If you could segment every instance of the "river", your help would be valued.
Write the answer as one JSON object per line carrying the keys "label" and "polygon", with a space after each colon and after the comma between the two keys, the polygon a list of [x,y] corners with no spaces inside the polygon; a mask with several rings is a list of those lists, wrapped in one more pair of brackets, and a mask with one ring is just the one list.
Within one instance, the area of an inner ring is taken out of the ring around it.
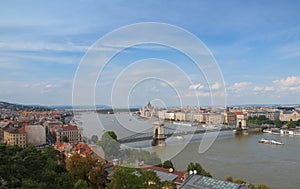
{"label": "river", "polygon": [[[220,133],[217,139],[208,150],[203,153],[199,153],[199,145],[203,138],[203,134],[183,136],[183,138],[173,137],[168,138],[165,147],[151,147],[151,141],[144,141],[135,143],[125,144],[127,147],[142,148],[157,153],[162,160],[171,159],[176,169],[185,170],[189,162],[198,162],[216,178],[224,179],[228,176],[232,176],[235,179],[239,178],[255,184],[264,183],[273,189],[292,188],[300,188],[300,149],[300,136],[283,136],[260,133],[251,133],[247,136],[236,136],[230,131],[225,131]],[[106,115],[87,112],[89,113],[81,113],[75,117],[81,121],[85,136],[90,137],[95,134],[101,137],[102,133],[107,130],[114,130],[120,139],[121,138],[132,135],[133,132],[139,132],[152,127],[153,121],[151,120],[145,121],[125,113],[113,115]],[[276,139],[282,141],[285,145],[271,145],[257,143],[262,138]]]}

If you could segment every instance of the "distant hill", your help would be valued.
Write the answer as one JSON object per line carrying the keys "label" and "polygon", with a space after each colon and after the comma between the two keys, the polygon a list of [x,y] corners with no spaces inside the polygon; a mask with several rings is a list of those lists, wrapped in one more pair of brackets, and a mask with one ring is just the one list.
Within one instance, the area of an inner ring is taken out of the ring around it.
{"label": "distant hill", "polygon": [[52,108],[36,105],[28,105],[16,104],[5,102],[1,102],[0,100],[0,109],[7,109],[17,111],[26,111],[24,110],[29,111],[49,111],[53,110]]}
{"label": "distant hill", "polygon": [[[94,105],[96,106],[90,105],[75,106],[69,105],[54,105],[50,106],[32,105],[25,105],[12,103],[0,101],[0,109],[8,109],[16,111],[25,111],[23,110],[30,111],[50,111],[55,109],[58,110],[64,110],[83,109],[88,109],[90,110],[95,108],[99,110],[100,109],[102,109],[109,110],[113,108],[111,106],[103,105]],[[133,106],[129,108],[132,109],[138,109],[141,107],[137,106]],[[116,108],[119,109],[126,109],[124,108]]]}
{"label": "distant hill", "polygon": [[79,109],[95,109],[96,106],[96,108],[97,109],[108,109],[112,108],[110,106],[102,105],[95,105],[95,106],[91,105],[74,106],[70,105],[55,105],[53,106],[48,106],[48,107],[60,110],[64,110]]}

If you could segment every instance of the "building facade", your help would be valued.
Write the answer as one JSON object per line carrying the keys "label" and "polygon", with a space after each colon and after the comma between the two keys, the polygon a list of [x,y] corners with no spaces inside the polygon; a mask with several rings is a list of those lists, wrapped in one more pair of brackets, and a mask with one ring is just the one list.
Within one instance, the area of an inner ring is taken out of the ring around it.
{"label": "building facade", "polygon": [[70,143],[74,143],[74,144],[82,141],[83,138],[82,133],[82,129],[75,125],[61,125],[53,128],[52,132],[55,136],[56,142],[59,143],[63,142],[63,140],[66,136]]}
{"label": "building facade", "polygon": [[10,146],[16,145],[20,147],[26,147],[27,145],[26,134],[25,129],[24,127],[20,128],[10,128],[10,127],[3,130],[3,141],[8,145],[12,145]]}
{"label": "building facade", "polygon": [[296,121],[300,119],[300,113],[298,111],[294,110],[295,111],[280,111],[280,121],[288,121],[293,120],[291,121]]}
{"label": "building facade", "polygon": [[224,122],[224,115],[216,113],[205,113],[204,115],[205,121],[205,123],[210,124],[223,124]]}
{"label": "building facade", "polygon": [[228,111],[224,113],[224,123],[229,124],[235,124],[236,122],[236,116],[234,112],[232,112]]}

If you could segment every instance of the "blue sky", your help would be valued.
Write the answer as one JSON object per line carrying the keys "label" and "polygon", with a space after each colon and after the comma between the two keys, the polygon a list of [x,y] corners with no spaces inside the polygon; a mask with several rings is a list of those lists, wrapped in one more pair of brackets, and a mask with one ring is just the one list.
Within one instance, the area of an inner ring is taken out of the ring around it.
{"label": "blue sky", "polygon": [[[299,11],[300,3],[296,1],[200,1],[86,1],[12,1],[2,1],[0,9],[0,100],[26,104],[41,104],[45,105],[72,104],[72,88],[75,75],[82,59],[90,47],[100,38],[114,30],[127,25],[142,22],[158,22],[170,24],[183,28],[196,36],[210,49],[222,72],[226,90],[226,94],[220,93],[226,100],[227,104],[252,104],[256,103],[287,104],[300,103],[300,18]],[[210,104],[210,93],[209,88],[218,88],[219,83],[207,84],[203,75],[190,64],[189,59],[173,49],[163,47],[146,45],[146,47],[128,49],[117,56],[111,62],[103,71],[103,75],[97,81],[95,88],[95,103],[110,105],[112,101],[113,84],[121,81],[117,79],[124,70],[131,64],[139,60],[150,58],[164,59],[178,66],[186,75],[191,80],[190,84],[185,83],[172,71],[163,71],[168,69],[160,64],[145,62],[131,71],[135,73],[147,70],[151,72],[159,71],[163,75],[169,74],[171,81],[165,82],[153,80],[138,83],[128,98],[130,105],[143,105],[149,100],[153,100],[159,104],[168,106],[180,104],[182,99],[197,96],[200,105]],[[122,105],[122,94],[114,96],[114,101]],[[185,97],[176,96],[176,89],[185,90]],[[184,105],[196,105],[191,101],[186,100]],[[179,36],[174,36],[175,41]]]}

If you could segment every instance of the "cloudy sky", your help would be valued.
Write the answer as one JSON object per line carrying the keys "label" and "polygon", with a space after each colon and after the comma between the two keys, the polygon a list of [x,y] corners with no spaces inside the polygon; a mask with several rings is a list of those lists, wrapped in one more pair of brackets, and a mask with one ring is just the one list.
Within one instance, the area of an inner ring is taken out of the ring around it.
{"label": "cloudy sky", "polygon": [[[133,105],[143,105],[150,100],[162,106],[183,105],[207,105],[212,104],[212,95],[224,99],[227,104],[300,104],[300,16],[299,12],[300,2],[291,0],[285,1],[188,1],[79,1],[11,1],[2,1],[0,8],[0,100],[26,104],[58,105],[72,104],[75,100],[78,104]],[[163,41],[169,37],[182,45],[185,41],[181,34],[174,32],[167,34],[157,28],[137,32],[131,31],[132,36],[122,35],[113,38],[113,43],[97,48],[97,42],[119,28],[142,22],[151,22],[164,23],[181,28],[203,42],[204,51],[193,45],[185,45],[184,49],[195,54],[209,55],[215,62],[215,78],[213,72],[207,74],[205,67],[209,67],[210,60],[203,58],[202,68],[196,67],[189,55],[167,46],[156,44],[143,44],[122,50],[101,68],[103,59],[95,57],[88,68],[87,53],[96,46],[98,54],[120,50],[121,45],[135,38],[153,34]],[[74,85],[81,88],[73,90]]]}

